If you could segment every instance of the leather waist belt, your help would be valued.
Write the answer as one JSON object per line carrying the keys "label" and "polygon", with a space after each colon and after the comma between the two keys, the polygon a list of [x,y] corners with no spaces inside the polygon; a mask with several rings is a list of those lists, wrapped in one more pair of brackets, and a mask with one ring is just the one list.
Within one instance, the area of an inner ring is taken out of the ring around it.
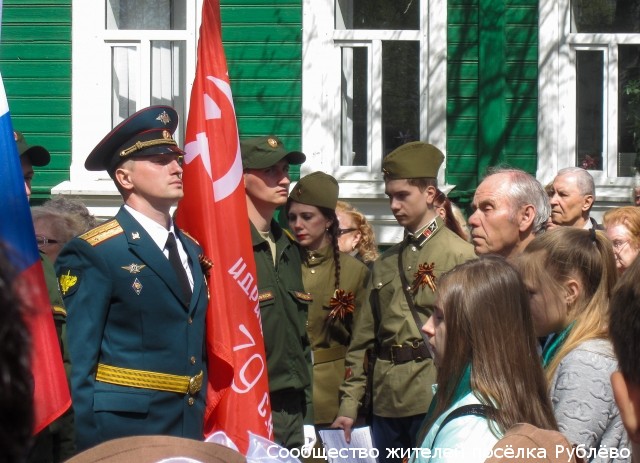
{"label": "leather waist belt", "polygon": [[381,346],[378,350],[377,357],[382,360],[390,361],[394,364],[399,364],[406,363],[410,361],[417,361],[424,360],[432,357],[427,347],[423,341],[415,341],[410,345],[401,345]]}
{"label": "leather waist belt", "polygon": [[346,355],[347,347],[342,345],[338,345],[330,348],[322,349],[313,351],[313,363],[314,365],[333,361],[341,359],[344,359]]}
{"label": "leather waist belt", "polygon": [[117,367],[107,365],[99,363],[97,367],[96,380],[99,381],[118,385],[149,389],[195,395],[194,394],[201,390],[203,381],[203,371],[192,377],[176,375]]}

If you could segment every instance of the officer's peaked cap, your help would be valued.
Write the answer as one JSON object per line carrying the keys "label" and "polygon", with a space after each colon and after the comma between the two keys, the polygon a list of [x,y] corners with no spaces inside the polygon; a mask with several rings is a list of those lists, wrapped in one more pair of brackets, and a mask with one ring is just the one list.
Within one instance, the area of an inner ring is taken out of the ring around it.
{"label": "officer's peaked cap", "polygon": [[135,113],[120,123],[103,138],[91,152],[85,162],[85,169],[92,171],[106,170],[111,176],[120,163],[129,158],[162,154],[172,154],[185,155],[184,151],[179,148],[173,137],[178,124],[178,114],[171,106],[158,105],[145,108]]}

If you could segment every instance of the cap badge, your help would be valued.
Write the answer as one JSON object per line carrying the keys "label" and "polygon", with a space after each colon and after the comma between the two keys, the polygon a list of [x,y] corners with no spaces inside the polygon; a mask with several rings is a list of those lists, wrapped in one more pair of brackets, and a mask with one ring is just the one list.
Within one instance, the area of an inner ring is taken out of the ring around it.
{"label": "cap badge", "polygon": [[276,139],[272,138],[268,138],[267,142],[272,148],[276,148],[278,145],[278,141]]}
{"label": "cap badge", "polygon": [[172,136],[170,132],[166,130],[163,130],[162,135],[164,139],[169,140],[173,140]]}
{"label": "cap badge", "polygon": [[161,112],[156,119],[157,120],[161,122],[165,125],[171,122],[171,120],[169,116],[166,111]]}

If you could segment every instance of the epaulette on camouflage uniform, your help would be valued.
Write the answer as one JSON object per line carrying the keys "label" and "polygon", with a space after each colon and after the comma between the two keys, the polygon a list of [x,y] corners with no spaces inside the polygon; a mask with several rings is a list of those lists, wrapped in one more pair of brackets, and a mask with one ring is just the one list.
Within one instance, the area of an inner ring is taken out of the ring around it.
{"label": "epaulette on camouflage uniform", "polygon": [[109,221],[92,229],[81,235],[78,237],[89,243],[90,245],[95,246],[115,236],[123,233],[123,229],[115,218]]}

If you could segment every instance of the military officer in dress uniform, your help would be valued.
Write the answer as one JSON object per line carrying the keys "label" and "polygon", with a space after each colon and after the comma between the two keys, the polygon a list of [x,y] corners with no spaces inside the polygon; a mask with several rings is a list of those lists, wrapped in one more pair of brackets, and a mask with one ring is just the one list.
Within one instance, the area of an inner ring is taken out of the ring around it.
{"label": "military officer in dress uniform", "polygon": [[300,179],[289,196],[286,209],[290,229],[302,247],[302,270],[303,284],[313,299],[309,307],[307,330],[313,353],[313,403],[316,429],[329,427],[337,416],[339,405],[339,388],[344,378],[344,360],[351,336],[354,315],[365,303],[367,296],[366,285],[369,274],[368,267],[353,256],[340,252],[338,245],[339,222],[335,212],[340,188],[335,178],[323,172],[314,172]]}
{"label": "military officer in dress uniform", "polygon": [[114,181],[125,202],[114,218],[71,240],[62,250],[56,262],[56,270],[67,311],[69,343],[72,364],[71,387],[76,420],[76,442],[80,450],[117,437],[157,434],[202,439],[207,375],[205,357],[204,321],[208,298],[208,291],[199,259],[203,249],[173,224],[170,210],[183,196],[181,163],[184,153],[172,138],[179,118],[173,107],[152,106],[137,112],[115,127],[90,153],[85,163],[87,170],[106,170]]}
{"label": "military officer in dress uniform", "polygon": [[371,349],[377,357],[372,377],[372,431],[374,441],[380,452],[380,462],[402,460],[387,456],[389,451],[415,447],[416,434],[431,402],[432,394],[431,387],[436,377],[435,368],[420,328],[431,314],[440,275],[459,264],[475,257],[472,245],[447,228],[435,209],[434,200],[436,193],[438,171],[444,159],[442,152],[433,145],[417,141],[400,146],[384,158],[382,165],[385,183],[385,193],[389,198],[391,210],[398,223],[405,228],[405,239],[387,250],[374,262],[369,288],[370,292],[369,303],[355,314],[353,334],[345,362],[345,379],[341,387],[341,399],[339,415],[332,426],[344,429],[347,440],[365,392],[366,378],[363,368],[365,351]]}

